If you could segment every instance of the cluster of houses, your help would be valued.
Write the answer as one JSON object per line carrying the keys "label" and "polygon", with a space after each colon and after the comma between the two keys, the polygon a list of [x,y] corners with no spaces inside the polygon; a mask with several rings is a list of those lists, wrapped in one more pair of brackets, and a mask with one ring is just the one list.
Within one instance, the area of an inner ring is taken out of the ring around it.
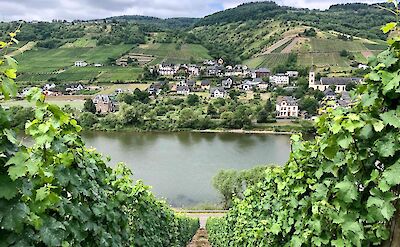
{"label": "cluster of houses", "polygon": [[[324,93],[324,98],[322,102],[320,102],[322,107],[327,105],[332,108],[342,107],[346,108],[351,107],[352,101],[346,88],[349,84],[358,84],[362,82],[362,78],[356,78],[334,77],[329,78],[327,77],[323,77],[316,81],[316,76],[315,72],[312,68],[309,74],[309,88],[313,88],[314,90],[318,90]],[[298,100],[291,96],[278,96],[276,103],[276,108],[277,118],[296,118],[304,114],[304,112],[301,112],[299,108],[299,104]],[[324,108],[320,109],[319,113],[323,113],[325,112]]]}
{"label": "cluster of houses", "polygon": [[[212,60],[206,60],[202,65],[190,64],[168,64],[164,63],[160,64],[151,69],[157,71],[159,75],[171,77],[180,78],[184,75],[191,77],[196,77],[201,74],[207,77],[217,77],[221,78],[226,77],[232,77],[253,78],[251,79],[270,77],[272,72],[267,68],[250,69],[247,65],[230,65],[224,66],[224,60],[220,59],[216,61]],[[298,76],[298,71],[288,71],[287,73],[275,75],[271,78],[277,83],[284,84],[289,84],[289,78]]]}

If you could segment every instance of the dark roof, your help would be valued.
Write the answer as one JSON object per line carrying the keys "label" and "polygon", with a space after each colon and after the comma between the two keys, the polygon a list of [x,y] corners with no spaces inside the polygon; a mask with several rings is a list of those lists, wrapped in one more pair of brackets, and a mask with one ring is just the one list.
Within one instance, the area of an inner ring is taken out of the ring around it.
{"label": "dark roof", "polygon": [[187,83],[188,86],[194,86],[196,82],[193,80],[188,80]]}
{"label": "dark roof", "polygon": [[206,86],[210,85],[210,81],[208,80],[205,80],[201,81],[201,83],[202,86]]}
{"label": "dark roof", "polygon": [[326,77],[322,77],[320,81],[321,82],[316,82],[318,85],[318,83],[322,85],[346,85],[352,83],[357,83],[361,81],[361,78],[352,78],[336,77],[332,77],[330,78]]}
{"label": "dark roof", "polygon": [[334,96],[335,97],[336,96],[335,92],[334,92],[329,88],[325,90],[324,93],[326,97],[330,96]]}
{"label": "dark roof", "polygon": [[190,91],[190,88],[187,86],[177,86],[177,91]]}
{"label": "dark roof", "polygon": [[216,88],[211,88],[210,91],[211,95],[212,94],[217,90],[221,92],[226,92],[226,90],[222,87],[214,87]]}
{"label": "dark roof", "polygon": [[257,73],[271,73],[271,71],[269,69],[265,68],[260,68],[255,71]]}
{"label": "dark roof", "polygon": [[297,101],[294,97],[290,96],[278,96],[277,101],[278,104],[280,104],[284,101],[288,104],[286,105],[292,106],[296,106],[298,105]]}

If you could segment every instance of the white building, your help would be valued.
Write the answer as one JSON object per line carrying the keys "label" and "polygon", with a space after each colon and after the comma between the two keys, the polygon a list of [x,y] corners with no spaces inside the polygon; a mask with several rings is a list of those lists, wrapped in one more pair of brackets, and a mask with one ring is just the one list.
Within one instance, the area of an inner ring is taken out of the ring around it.
{"label": "white building", "polygon": [[210,97],[213,98],[224,98],[227,94],[226,90],[222,87],[218,87],[220,88],[211,88],[210,93]]}
{"label": "white building", "polygon": [[177,86],[177,94],[182,95],[188,95],[190,92],[190,88],[187,86]]}
{"label": "white building", "polygon": [[297,100],[291,96],[279,96],[277,99],[276,106],[277,118],[297,118],[299,115],[299,108]]}
{"label": "white building", "polygon": [[222,85],[225,89],[229,89],[233,86],[233,82],[232,78],[227,78],[227,79],[222,81],[221,83]]}
{"label": "white building", "polygon": [[50,90],[55,88],[57,86],[53,83],[51,84],[46,84],[43,86],[43,90],[46,91]]}
{"label": "white building", "polygon": [[275,84],[276,85],[282,86],[285,85],[289,85],[290,80],[288,75],[284,74],[275,74],[277,75],[270,76],[270,82]]}
{"label": "white building", "polygon": [[190,65],[186,68],[188,68],[188,73],[193,76],[199,76],[200,74],[200,68],[196,65]]}
{"label": "white building", "polygon": [[75,61],[74,65],[76,66],[74,67],[85,67],[89,64],[87,62],[83,61]]}
{"label": "white building", "polygon": [[335,88],[335,93],[341,93],[345,91],[346,91],[346,86],[349,84],[354,83],[358,84],[363,80],[360,78],[354,78],[334,77],[329,78],[327,77],[323,77],[318,81],[316,81],[315,77],[315,73],[313,69],[312,68],[309,74],[309,88],[313,88],[315,90],[319,90],[323,92],[332,86],[336,87]]}
{"label": "white building", "polygon": [[297,71],[288,71],[287,70],[286,75],[292,78],[297,78],[299,76],[299,72]]}
{"label": "white building", "polygon": [[171,64],[160,64],[158,67],[157,72],[158,70],[159,75],[166,76],[174,76],[177,72],[179,68],[179,66]]}

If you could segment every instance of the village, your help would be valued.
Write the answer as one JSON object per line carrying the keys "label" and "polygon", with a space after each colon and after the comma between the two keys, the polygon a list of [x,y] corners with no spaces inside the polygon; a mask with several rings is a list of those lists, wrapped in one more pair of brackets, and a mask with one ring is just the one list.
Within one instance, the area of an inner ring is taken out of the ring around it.
{"label": "village", "polygon": [[[362,78],[332,77],[319,77],[312,67],[307,76],[301,75],[298,71],[290,70],[283,73],[274,73],[268,68],[251,69],[244,65],[224,65],[224,59],[204,61],[202,65],[192,64],[159,64],[149,68],[149,73],[163,79],[148,83],[145,89],[149,96],[154,98],[163,97],[183,97],[193,94],[210,99],[226,98],[239,96],[239,99],[249,100],[254,99],[268,99],[275,95],[274,99],[277,119],[310,119],[325,112],[324,108],[328,103],[331,108],[342,107],[348,107],[352,104],[348,89],[361,82]],[[46,95],[53,97],[71,95],[84,95],[92,100],[96,107],[96,113],[105,114],[118,110],[117,94],[125,93],[132,93],[129,89],[117,88],[110,94],[102,94],[103,85],[87,85],[76,83],[61,86],[54,83],[47,83],[41,88]],[[297,89],[301,77],[308,79],[308,88],[318,92],[321,96],[318,100],[318,111],[312,113],[300,108],[300,99],[291,94]],[[76,61],[74,67],[101,66],[101,64],[94,64],[90,65],[84,61]],[[21,90],[20,97],[24,98],[30,87]]]}

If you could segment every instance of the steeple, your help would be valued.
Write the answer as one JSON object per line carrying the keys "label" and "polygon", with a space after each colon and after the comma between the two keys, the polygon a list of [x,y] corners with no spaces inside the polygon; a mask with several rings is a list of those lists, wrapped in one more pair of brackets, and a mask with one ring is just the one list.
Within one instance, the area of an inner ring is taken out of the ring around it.
{"label": "steeple", "polygon": [[310,69],[309,76],[309,87],[313,87],[315,84],[315,76],[314,65],[312,65]]}

